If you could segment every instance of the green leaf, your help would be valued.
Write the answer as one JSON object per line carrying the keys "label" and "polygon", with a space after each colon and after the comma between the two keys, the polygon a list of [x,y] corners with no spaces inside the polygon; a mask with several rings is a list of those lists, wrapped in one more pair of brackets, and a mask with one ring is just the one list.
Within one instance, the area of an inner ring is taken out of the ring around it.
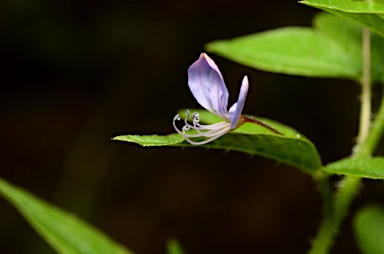
{"label": "green leaf", "polygon": [[340,51],[343,51],[343,54],[351,55],[351,60],[353,60],[353,64],[357,69],[362,70],[362,29],[363,27],[354,22],[344,18],[331,14],[325,12],[321,12],[315,16],[313,20],[313,27],[319,30],[336,44]]}
{"label": "green leaf", "polygon": [[[273,72],[305,76],[330,77],[348,78],[356,80],[360,79],[362,71],[362,32],[363,26],[348,19],[331,14],[325,13],[320,13],[314,17],[314,28],[295,28],[291,27],[273,30],[256,34],[241,37],[230,40],[224,40],[212,42],[207,45],[208,50],[228,58],[241,64],[251,67]],[[381,49],[384,44],[384,38],[375,34],[371,34],[371,54],[372,78],[374,81],[381,82],[384,75],[384,51]]]}
{"label": "green leaf", "polygon": [[349,55],[340,45],[319,31],[309,28],[291,27],[287,27],[245,36],[233,39],[216,41],[209,43],[206,47],[208,51],[212,52],[244,65],[266,71],[295,75],[305,76],[328,77],[333,77],[358,79],[361,71],[361,64],[356,64],[356,60],[353,55]]}
{"label": "green leaf", "polygon": [[374,157],[372,158],[347,158],[327,165],[324,170],[330,173],[336,174],[356,176],[361,177],[373,179],[384,179],[384,157]]}
{"label": "green leaf", "polygon": [[[338,46],[341,51],[350,56],[351,61],[351,65],[355,66],[356,69],[362,70],[362,31],[363,27],[355,22],[349,20],[329,13],[322,12],[315,16],[314,21],[314,27],[320,30],[324,35],[329,37]],[[382,49],[382,45],[384,45],[384,38],[381,37],[375,34],[371,34],[371,70],[372,80],[379,82],[381,82],[384,74],[384,52]]]}
{"label": "green leaf", "polygon": [[337,15],[353,20],[367,27],[372,31],[384,37],[384,22],[383,18],[384,14],[384,5],[380,3],[368,1],[358,1],[346,0],[342,1],[326,0],[304,0],[299,2],[301,3],[324,10]]}
{"label": "green leaf", "polygon": [[58,253],[67,254],[127,254],[132,253],[119,244],[116,243],[95,228],[80,220],[76,215],[67,213],[60,209],[37,198],[20,188],[13,186],[0,178],[0,194],[12,204],[34,228]]}
{"label": "green leaf", "polygon": [[172,239],[169,240],[167,244],[167,253],[170,254],[182,254],[186,253],[184,251],[177,240],[172,238]]}
{"label": "green leaf", "polygon": [[[263,121],[284,134],[284,136],[276,134],[258,125],[251,123],[246,123],[239,128],[207,144],[200,146],[192,145],[185,141],[181,135],[177,134],[171,134],[166,136],[150,135],[145,136],[133,135],[124,135],[113,138],[115,140],[137,143],[142,146],[166,146],[195,147],[221,149],[228,151],[237,151],[253,155],[258,155],[273,159],[296,167],[307,173],[311,174],[321,167],[321,162],[320,157],[314,145],[309,140],[299,133],[291,128],[273,121],[265,119],[256,118]],[[200,114],[200,119],[202,123],[214,123],[214,116],[210,113],[201,110],[197,110]]]}
{"label": "green leaf", "polygon": [[358,245],[363,254],[380,254],[384,253],[384,209],[377,205],[370,205],[360,210],[356,215],[354,221],[354,226],[355,236],[357,240]]}
{"label": "green leaf", "polygon": [[384,14],[384,6],[383,4],[378,2],[379,1],[366,1],[346,0],[342,1],[328,0],[303,0],[299,2],[301,3],[313,6],[319,8],[326,8],[338,10],[345,12],[352,13],[365,13]]}

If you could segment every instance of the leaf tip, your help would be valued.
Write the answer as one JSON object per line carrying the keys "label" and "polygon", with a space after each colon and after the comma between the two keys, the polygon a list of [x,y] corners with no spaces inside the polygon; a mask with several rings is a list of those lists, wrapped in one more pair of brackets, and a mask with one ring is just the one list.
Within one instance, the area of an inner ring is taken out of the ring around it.
{"label": "leaf tip", "polygon": [[114,141],[122,141],[122,136],[114,136],[116,137],[112,137],[111,140]]}

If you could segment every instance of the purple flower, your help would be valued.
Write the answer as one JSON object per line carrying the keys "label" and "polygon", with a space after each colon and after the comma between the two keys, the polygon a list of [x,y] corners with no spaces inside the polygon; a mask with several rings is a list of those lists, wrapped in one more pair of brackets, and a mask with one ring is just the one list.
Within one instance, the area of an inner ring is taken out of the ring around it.
{"label": "purple flower", "polygon": [[[199,123],[199,114],[196,112],[192,114],[192,124],[188,123],[190,116],[189,109],[186,112],[185,124],[181,131],[176,125],[174,121],[182,119],[179,114],[174,117],[173,121],[173,125],[176,131],[184,137],[190,144],[201,145],[210,142],[218,138],[241,125],[245,121],[239,121],[242,112],[249,87],[248,76],[244,76],[241,87],[238,101],[228,109],[228,92],[222,76],[217,66],[211,58],[207,54],[202,53],[197,61],[196,61],[188,68],[188,85],[194,97],[201,106],[223,119],[223,121],[212,125],[203,125]],[[202,137],[207,138],[202,141],[194,141],[191,139],[199,138]],[[192,133],[186,133],[190,130],[196,130]]]}

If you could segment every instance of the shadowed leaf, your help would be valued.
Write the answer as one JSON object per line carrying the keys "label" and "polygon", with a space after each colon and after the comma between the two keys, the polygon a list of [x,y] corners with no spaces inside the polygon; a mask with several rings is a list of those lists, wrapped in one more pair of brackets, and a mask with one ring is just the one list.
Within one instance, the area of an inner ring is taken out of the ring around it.
{"label": "shadowed leaf", "polygon": [[119,244],[110,239],[100,231],[84,222],[73,214],[68,213],[44,201],[37,198],[20,188],[13,186],[0,178],[0,194],[12,204],[41,236],[59,253],[68,254],[128,254],[132,253]]}

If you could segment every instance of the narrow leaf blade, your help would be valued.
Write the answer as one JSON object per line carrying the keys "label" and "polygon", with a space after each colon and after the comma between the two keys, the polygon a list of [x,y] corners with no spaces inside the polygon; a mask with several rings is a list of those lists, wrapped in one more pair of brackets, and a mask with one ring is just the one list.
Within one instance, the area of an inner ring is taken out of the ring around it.
{"label": "narrow leaf blade", "polygon": [[41,236],[59,253],[68,254],[128,254],[132,253],[119,244],[110,239],[98,230],[82,221],[74,215],[66,212],[43,201],[24,190],[8,183],[4,180],[0,178],[0,194],[12,204]]}
{"label": "narrow leaf blade", "polygon": [[367,178],[374,179],[384,179],[384,157],[375,157],[371,158],[349,158],[338,161],[327,165],[324,170],[330,173],[344,175],[348,175]]}

